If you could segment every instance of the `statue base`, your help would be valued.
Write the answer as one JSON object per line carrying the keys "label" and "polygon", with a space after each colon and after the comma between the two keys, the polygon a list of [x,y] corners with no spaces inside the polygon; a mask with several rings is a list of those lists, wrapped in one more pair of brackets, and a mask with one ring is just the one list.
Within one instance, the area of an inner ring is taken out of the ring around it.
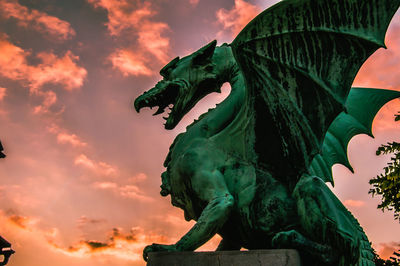
{"label": "statue base", "polygon": [[209,266],[229,266],[233,265],[238,266],[299,266],[301,265],[299,253],[295,250],[291,249],[271,249],[267,250],[235,251],[198,252],[152,252],[147,255],[149,256],[147,266],[200,266],[204,265]]}

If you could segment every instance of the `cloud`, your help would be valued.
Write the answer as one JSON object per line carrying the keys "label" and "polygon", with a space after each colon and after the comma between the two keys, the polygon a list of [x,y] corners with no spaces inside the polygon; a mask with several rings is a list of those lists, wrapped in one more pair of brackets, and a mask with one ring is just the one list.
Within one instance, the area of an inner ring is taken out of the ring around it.
{"label": "cloud", "polygon": [[0,216],[5,216],[7,222],[18,228],[30,231],[32,231],[35,227],[39,220],[31,217],[23,216],[19,214],[15,213],[15,211],[11,209],[10,209],[5,212],[4,213],[1,209],[0,212]]}
{"label": "cloud", "polygon": [[35,56],[41,62],[35,66],[28,63],[28,59],[31,55],[31,51],[26,51],[8,41],[8,36],[4,34],[0,34],[0,75],[12,80],[19,81],[28,86],[31,94],[44,98],[42,104],[34,108],[34,113],[44,113],[49,112],[50,108],[57,102],[57,95],[53,90],[42,91],[42,87],[47,84],[54,84],[61,85],[63,89],[70,91],[78,89],[82,86],[87,74],[86,69],[77,65],[79,57],[74,55],[71,51],[67,51],[64,55],[60,57],[50,52],[44,52],[40,53]]}
{"label": "cloud", "polygon": [[217,19],[220,24],[222,24],[224,30],[218,34],[221,35],[228,31],[232,37],[236,36],[241,30],[249,22],[257,15],[262,11],[256,6],[246,2],[243,0],[235,0],[234,6],[231,10],[227,10],[223,8],[218,10],[216,14]]}
{"label": "cloud", "polygon": [[61,144],[69,144],[74,147],[86,147],[87,143],[83,141],[75,134],[68,133],[67,130],[61,128],[55,124],[53,124],[46,129],[51,133],[55,134],[57,138],[57,142]]}
{"label": "cloud", "polygon": [[3,87],[0,87],[0,101],[2,101],[6,95],[6,91],[7,89]]}
{"label": "cloud", "polygon": [[141,3],[141,1],[136,0],[132,1],[122,0],[86,0],[96,8],[102,8],[108,11],[108,21],[106,25],[111,35],[117,36],[121,34],[124,30],[128,30],[133,28],[137,28],[141,20],[150,16],[154,15],[155,12],[151,9],[151,5],[149,2]]}
{"label": "cloud", "polygon": [[348,199],[343,202],[345,206],[350,207],[361,207],[365,205],[365,202],[364,201],[356,200]]}
{"label": "cloud", "polygon": [[33,111],[36,114],[41,113],[45,113],[49,112],[50,108],[57,102],[57,97],[56,93],[50,90],[44,92],[40,91],[36,91],[35,95],[39,95],[43,97],[43,101],[41,104],[41,105],[35,107]]}
{"label": "cloud", "polygon": [[153,201],[153,199],[147,196],[145,196],[141,189],[138,186],[134,185],[126,185],[119,188],[120,195],[127,198],[135,199],[143,201]]}
{"label": "cloud", "polygon": [[67,248],[61,247],[55,243],[51,243],[54,249],[66,255],[80,258],[94,256],[101,256],[110,255],[122,259],[132,261],[142,261],[142,251],[145,246],[153,242],[166,242],[168,238],[148,232],[144,233],[143,229],[136,227],[131,229],[129,233],[125,234],[121,229],[115,228],[110,232],[106,241],[90,240],[83,240],[78,243]]}
{"label": "cloud", "polygon": [[[377,51],[364,63],[356,77],[353,86],[368,87],[376,88],[400,90],[400,70],[397,63],[400,61],[400,25],[398,24],[392,23],[387,33],[385,42],[388,49],[380,49]],[[399,18],[398,14],[395,18]],[[393,23],[397,20],[393,19]]]}
{"label": "cloud", "polygon": [[151,67],[154,63],[155,59],[163,64],[167,62],[169,58],[168,54],[170,41],[164,34],[169,30],[169,26],[165,23],[151,20],[157,13],[150,2],[119,0],[86,0],[96,8],[102,8],[107,10],[108,21],[106,25],[110,35],[115,36],[117,40],[128,39],[131,43],[136,42],[135,47],[127,47],[117,48],[108,58],[111,62],[114,68],[120,70],[124,76],[131,75],[137,76],[142,75],[152,75]]}
{"label": "cloud", "polygon": [[154,201],[154,199],[145,195],[145,194],[138,186],[130,184],[128,185],[121,185],[114,182],[95,182],[92,186],[98,189],[113,191],[112,192],[115,194],[122,197],[142,201],[149,202]]}
{"label": "cloud", "polygon": [[89,169],[93,171],[97,174],[105,176],[115,176],[118,172],[117,168],[111,165],[101,161],[96,161],[89,158],[84,154],[80,154],[80,155],[76,157],[74,161],[75,165],[79,165],[85,168]]}
{"label": "cloud", "polygon": [[123,76],[135,75],[133,76],[143,75],[147,76],[152,75],[152,71],[148,68],[144,62],[145,60],[141,55],[133,52],[128,49],[118,49],[108,57],[111,62],[114,68],[122,72]]}
{"label": "cloud", "polygon": [[34,56],[42,62],[37,65],[32,65],[28,64],[27,58],[31,56],[31,52],[26,51],[19,47],[14,45],[8,41],[8,36],[4,34],[0,34],[0,75],[1,75],[12,80],[19,80],[28,82],[31,91],[37,90],[42,86],[46,84],[59,84],[63,86],[63,88],[70,91],[81,87],[86,77],[87,73],[86,69],[77,65],[77,61],[79,61],[79,57],[74,55],[71,51],[67,51],[64,55],[60,57],[50,52],[43,52]]}
{"label": "cloud", "polygon": [[393,256],[393,252],[400,250],[400,242],[392,242],[388,243],[381,243],[378,248],[377,252],[381,258],[386,260]]}
{"label": "cloud", "polygon": [[134,183],[138,183],[143,181],[147,179],[147,175],[144,173],[138,173],[138,174],[130,178],[129,179],[130,182]]}
{"label": "cloud", "polygon": [[67,144],[67,143],[71,144],[71,145],[76,147],[77,146],[85,146],[88,144],[84,142],[83,142],[79,139],[77,135],[74,134],[60,133],[57,136],[57,141],[62,144]]}
{"label": "cloud", "polygon": [[87,168],[94,169],[96,168],[95,163],[93,160],[89,159],[86,155],[82,154],[80,154],[77,158],[76,156],[74,163],[77,165],[81,165]]}
{"label": "cloud", "polygon": [[0,16],[1,16],[7,19],[14,18],[19,26],[36,30],[41,33],[55,38],[59,40],[65,40],[75,36],[75,32],[69,23],[58,18],[47,14],[43,12],[34,9],[30,10],[26,7],[19,4],[18,1],[12,0],[2,0],[0,3]]}
{"label": "cloud", "polygon": [[18,215],[12,215],[9,217],[9,221],[10,221],[15,225],[21,228],[26,229],[28,229],[27,228],[29,224],[29,219],[26,217]]}
{"label": "cloud", "polygon": [[47,83],[62,84],[63,88],[69,91],[80,88],[83,84],[87,74],[87,70],[79,66],[76,64],[79,59],[79,57],[75,55],[70,51],[67,51],[62,57],[58,57],[52,53],[45,53],[45,52],[37,54],[37,58],[41,59],[42,63],[35,67],[33,69],[29,74],[28,72],[28,79],[31,81],[33,89],[42,86]]}
{"label": "cloud", "polygon": [[189,3],[194,6],[198,5],[198,4],[200,0],[189,0]]}
{"label": "cloud", "polygon": [[153,55],[159,60],[163,63],[167,63],[168,57],[167,53],[169,46],[169,38],[164,37],[160,34],[169,29],[168,25],[164,23],[147,21],[141,25],[141,29],[138,32],[138,37],[139,35],[138,41],[140,45],[144,50]]}
{"label": "cloud", "polygon": [[91,225],[103,223],[106,221],[103,219],[97,219],[87,218],[89,217],[82,215],[77,221],[78,227],[82,227],[86,225]]}

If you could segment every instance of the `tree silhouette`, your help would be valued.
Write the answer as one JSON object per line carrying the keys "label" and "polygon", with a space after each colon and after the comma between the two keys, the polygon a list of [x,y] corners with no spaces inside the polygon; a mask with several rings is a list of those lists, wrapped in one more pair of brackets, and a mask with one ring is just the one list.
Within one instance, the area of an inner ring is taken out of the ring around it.
{"label": "tree silhouette", "polygon": [[[396,142],[392,142],[380,146],[376,152],[377,155],[386,154],[393,154],[393,155],[387,165],[384,169],[384,173],[379,175],[372,179],[368,182],[373,186],[369,192],[373,196],[378,195],[382,195],[382,202],[376,207],[383,210],[394,211],[394,218],[400,221],[399,216],[400,218],[400,143]],[[400,121],[400,112],[395,115],[395,121]]]}

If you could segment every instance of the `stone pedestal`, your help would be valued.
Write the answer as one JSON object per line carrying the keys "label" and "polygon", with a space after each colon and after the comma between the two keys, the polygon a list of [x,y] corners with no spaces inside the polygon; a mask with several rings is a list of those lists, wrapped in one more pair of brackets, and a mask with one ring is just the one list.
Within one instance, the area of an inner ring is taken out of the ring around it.
{"label": "stone pedestal", "polygon": [[300,266],[300,256],[296,250],[286,249],[273,249],[269,250],[236,251],[201,252],[155,252],[149,253],[149,257],[147,266],[225,266]]}

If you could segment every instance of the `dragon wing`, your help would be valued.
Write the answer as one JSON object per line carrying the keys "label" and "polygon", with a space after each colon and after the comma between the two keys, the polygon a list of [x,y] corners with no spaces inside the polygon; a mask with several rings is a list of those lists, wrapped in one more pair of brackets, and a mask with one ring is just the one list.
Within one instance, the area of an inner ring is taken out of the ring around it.
{"label": "dragon wing", "polygon": [[372,137],[372,123],[376,113],[380,110],[383,105],[392,100],[400,97],[400,92],[396,91],[366,88],[352,88],[349,94],[345,105],[347,112],[341,112],[335,119],[329,127],[322,145],[322,150],[321,154],[317,154],[314,158],[309,168],[309,173],[320,177],[326,182],[330,182],[334,184],[332,173],[332,166],[337,163],[344,165],[353,172],[353,170],[347,156],[347,147],[350,140],[353,136],[360,134],[366,134]]}
{"label": "dragon wing", "polygon": [[345,108],[345,103],[352,83],[358,70],[368,57],[379,48],[384,47],[384,37],[390,21],[400,4],[400,0],[287,0],[279,3],[261,13],[244,28],[231,44],[235,58],[244,74],[247,88],[255,113],[255,149],[259,165],[273,173],[278,178],[284,178],[291,184],[296,183],[298,178],[307,171],[315,155],[320,153],[325,135],[331,123]]}

